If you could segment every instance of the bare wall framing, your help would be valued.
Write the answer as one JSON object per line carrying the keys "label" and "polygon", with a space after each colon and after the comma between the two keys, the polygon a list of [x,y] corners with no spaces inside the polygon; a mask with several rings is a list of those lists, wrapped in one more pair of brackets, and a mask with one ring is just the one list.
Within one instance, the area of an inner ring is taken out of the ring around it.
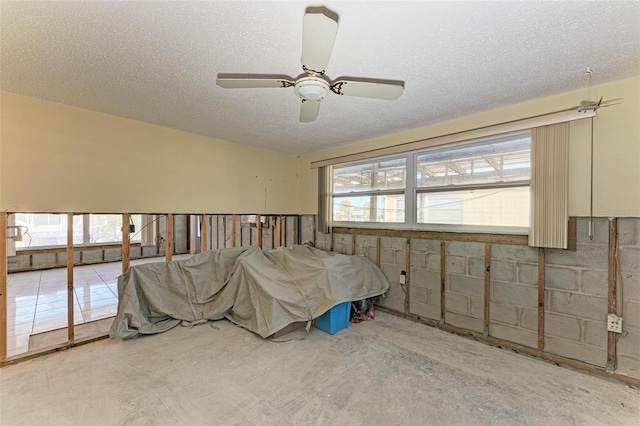
{"label": "bare wall framing", "polygon": [[[379,301],[382,307],[437,326],[498,344],[508,344],[520,351],[602,373],[607,369],[640,385],[640,218],[618,218],[617,222],[616,265],[610,263],[610,221],[605,218],[596,219],[594,240],[588,239],[588,218],[577,218],[572,250],[542,249],[526,246],[526,240],[518,236],[442,233],[341,228],[335,228],[331,234],[318,233],[316,246],[328,251],[366,256],[379,265],[391,283],[389,293]],[[623,317],[624,334],[607,333],[606,317],[613,310]],[[405,270],[408,284],[400,284],[400,276]]]}

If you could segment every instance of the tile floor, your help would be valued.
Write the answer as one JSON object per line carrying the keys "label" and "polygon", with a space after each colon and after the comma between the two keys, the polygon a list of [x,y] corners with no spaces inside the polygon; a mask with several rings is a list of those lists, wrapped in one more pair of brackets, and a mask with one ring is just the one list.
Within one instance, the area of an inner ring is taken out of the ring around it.
{"label": "tile floor", "polygon": [[[67,287],[66,268],[40,271],[26,272],[8,274],[7,291],[7,356],[10,357],[28,352],[29,337],[33,334],[67,327]],[[114,316],[117,311],[117,279],[121,272],[121,262],[99,264],[74,267],[74,291],[75,295],[74,312],[74,324],[80,324]],[[161,261],[165,258],[149,258],[130,261],[132,265]],[[174,260],[190,258],[189,254],[174,256]]]}

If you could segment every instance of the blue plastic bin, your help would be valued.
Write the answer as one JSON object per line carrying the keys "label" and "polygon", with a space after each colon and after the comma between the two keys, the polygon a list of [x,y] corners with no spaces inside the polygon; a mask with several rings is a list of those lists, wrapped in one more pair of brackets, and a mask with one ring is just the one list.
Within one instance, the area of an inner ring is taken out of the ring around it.
{"label": "blue plastic bin", "polygon": [[348,328],[349,325],[351,302],[346,302],[344,303],[338,304],[322,315],[314,320],[314,326],[332,335],[343,329]]}

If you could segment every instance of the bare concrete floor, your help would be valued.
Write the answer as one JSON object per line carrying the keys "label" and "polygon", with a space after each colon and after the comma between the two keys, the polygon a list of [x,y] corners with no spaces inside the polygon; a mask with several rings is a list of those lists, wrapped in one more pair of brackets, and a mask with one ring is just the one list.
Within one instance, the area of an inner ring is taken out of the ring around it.
{"label": "bare concrete floor", "polygon": [[640,391],[610,380],[592,376],[443,332],[436,329],[379,312],[376,320],[356,325],[333,336],[314,329],[305,339],[280,343],[267,341],[226,321],[216,322],[219,331],[207,325],[191,329],[179,327],[166,333],[127,341],[106,340],[3,368],[0,372],[0,424],[5,425],[23,424],[82,425],[121,424],[214,425],[283,424],[306,425],[313,424],[358,425],[362,424],[453,425],[498,424],[588,424],[637,425],[640,418]]}

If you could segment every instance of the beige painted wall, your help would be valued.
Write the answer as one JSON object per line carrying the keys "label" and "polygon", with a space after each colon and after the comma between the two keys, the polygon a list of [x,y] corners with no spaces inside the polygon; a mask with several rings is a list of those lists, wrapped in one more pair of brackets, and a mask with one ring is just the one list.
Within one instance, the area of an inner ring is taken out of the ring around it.
{"label": "beige painted wall", "polygon": [[297,157],[254,148],[136,121],[1,91],[0,150],[0,210],[24,212],[111,212],[236,213],[297,213],[298,199]]}
{"label": "beige painted wall", "polygon": [[[601,216],[640,217],[640,75],[594,87],[590,92],[607,99],[624,98],[620,105],[600,109],[594,121],[594,215]],[[300,213],[314,213],[317,208],[317,172],[309,166],[310,162],[443,135],[530,117],[565,109],[577,105],[588,96],[587,88],[549,97],[543,98],[442,123],[352,144],[344,147],[318,152],[302,157],[300,168]],[[580,120],[571,124],[569,214],[573,216],[587,216],[589,212],[590,125],[589,120]]]}

